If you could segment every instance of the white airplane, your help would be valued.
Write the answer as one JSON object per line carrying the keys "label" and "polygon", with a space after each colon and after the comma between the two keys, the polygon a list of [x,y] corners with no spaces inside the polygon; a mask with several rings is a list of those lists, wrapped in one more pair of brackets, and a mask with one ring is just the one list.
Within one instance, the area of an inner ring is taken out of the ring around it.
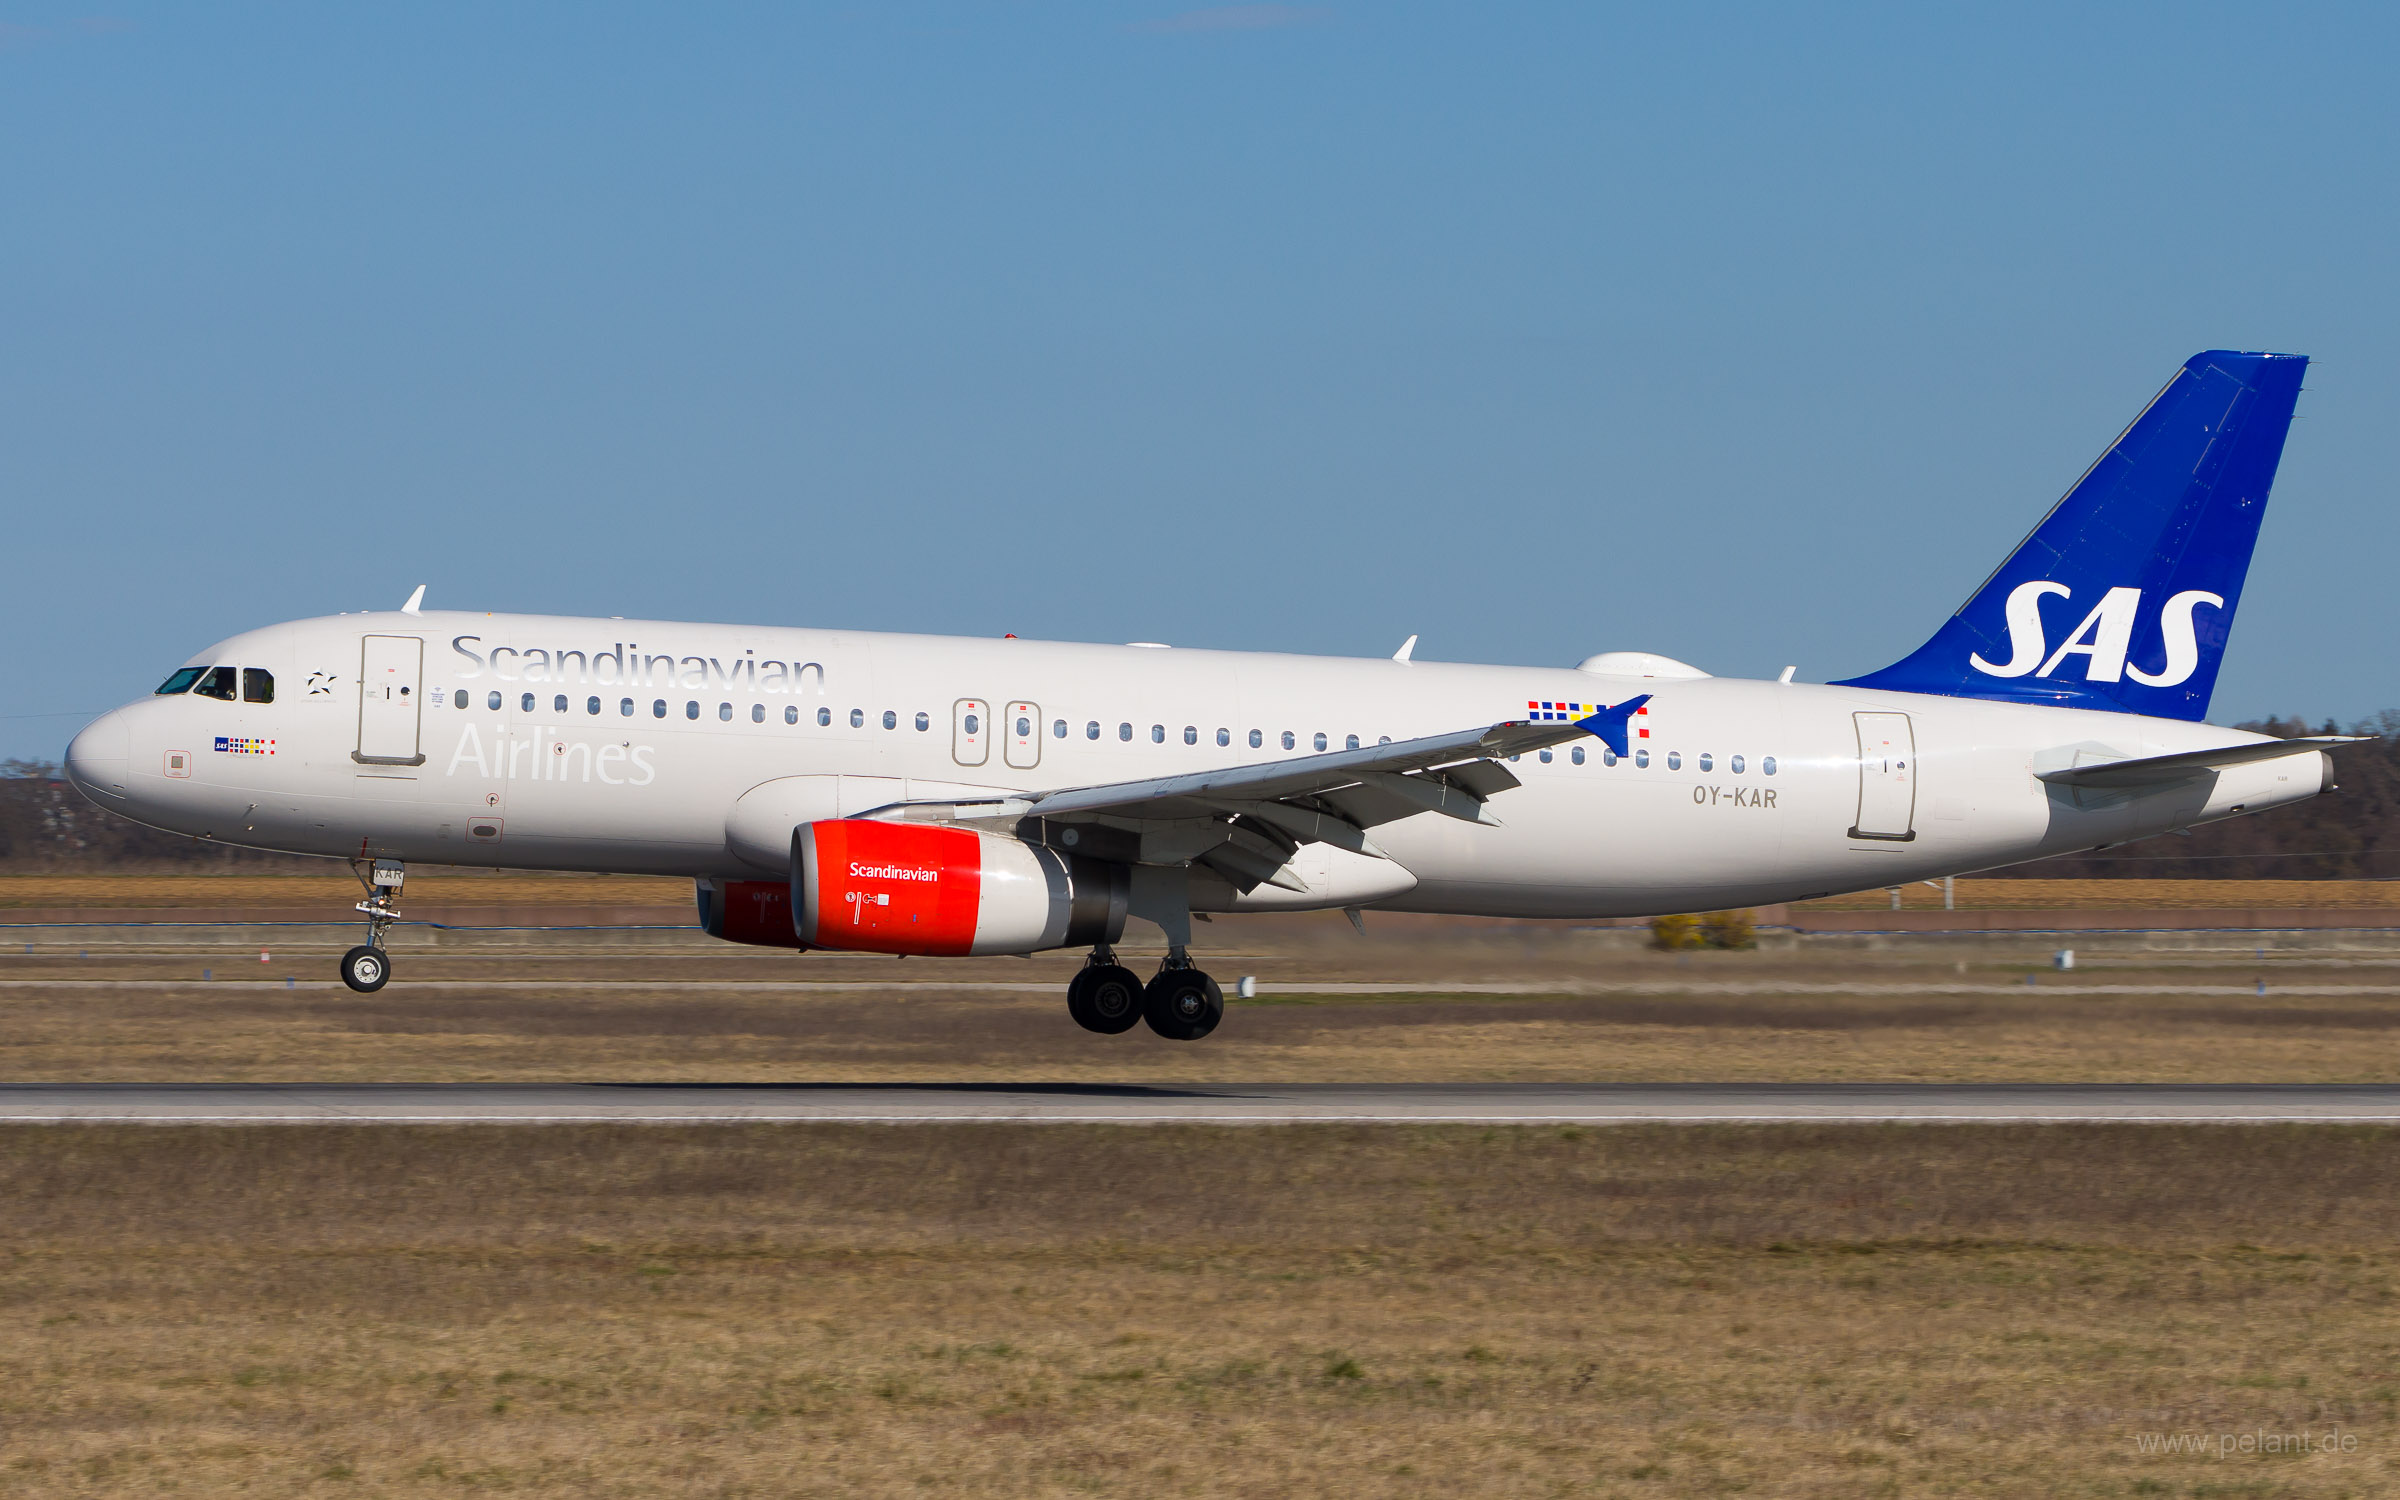
{"label": "white airplane", "polygon": [[[421,610],[422,586],[402,609],[276,624],[212,645],[146,698],[100,717],[72,741],[68,775],[98,805],[162,829],[244,846],[350,859],[366,888],[367,939],[340,963],[352,989],[381,988],[406,862],[692,876],[704,930],[734,942],[892,954],[978,955],[1089,947],[1068,1006],[1083,1027],[1197,1039],[1219,1023],[1223,996],[1188,955],[1194,913],[1342,908],[1548,918],[1635,916],[1746,906],[1886,886],[2137,839],[2305,799],[2332,785],[2331,738],[2277,740],[2202,723],[2307,360],[2217,351],[2196,355],[1927,645],[1885,671],[1827,685],[1720,679],[1666,656],[1608,651],[1569,669],[1417,663],[1408,644],[1389,660]],[[1114,956],[1129,915],[1162,928],[1169,954],[1147,985]]]}

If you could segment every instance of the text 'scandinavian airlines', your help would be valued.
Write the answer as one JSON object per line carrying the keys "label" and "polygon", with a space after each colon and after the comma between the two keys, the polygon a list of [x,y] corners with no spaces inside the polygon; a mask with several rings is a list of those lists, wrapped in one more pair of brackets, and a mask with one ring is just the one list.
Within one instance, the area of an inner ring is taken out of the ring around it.
{"label": "text 'scandinavian airlines'", "polygon": [[[693,877],[705,930],[729,941],[860,952],[955,956],[1089,948],[1067,1001],[1085,1028],[1200,1038],[1223,1014],[1220,990],[1188,957],[1192,913],[1336,908],[1560,918],[1659,914],[1751,905],[1895,884],[2126,841],[2305,799],[2331,785],[2330,739],[2276,740],[2203,723],[2306,364],[2300,356],[2214,351],[2194,356],[1979,590],[1919,649],[1888,669],[1826,685],[1721,679],[1660,655],[1609,651],[1568,670],[1380,660],[419,610],[280,623],[198,653],[156,691],[84,728],[67,753],[71,780],[100,805],[156,827],[244,846],[353,859],[367,887],[368,940],[341,963],[353,988],[377,989],[392,971],[384,942],[407,861]],[[1164,929],[1169,957],[1147,985],[1113,953],[1129,914]]]}

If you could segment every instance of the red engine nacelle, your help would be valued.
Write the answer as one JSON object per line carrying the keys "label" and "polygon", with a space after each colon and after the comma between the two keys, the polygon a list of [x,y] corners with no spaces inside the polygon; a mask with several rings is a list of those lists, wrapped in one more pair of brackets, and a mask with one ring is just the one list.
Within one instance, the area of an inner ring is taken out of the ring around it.
{"label": "red engine nacelle", "polygon": [[1129,881],[1127,867],[1070,855],[1010,837],[951,827],[848,819],[804,823],[794,831],[791,898],[801,941],[811,946],[855,951],[931,955],[1019,954],[1053,948],[1113,943],[1123,934]]}
{"label": "red engine nacelle", "polygon": [[791,888],[788,881],[730,881],[703,879],[696,882],[696,896],[702,929],[710,936],[737,943],[803,949],[809,946],[800,939],[792,917]]}

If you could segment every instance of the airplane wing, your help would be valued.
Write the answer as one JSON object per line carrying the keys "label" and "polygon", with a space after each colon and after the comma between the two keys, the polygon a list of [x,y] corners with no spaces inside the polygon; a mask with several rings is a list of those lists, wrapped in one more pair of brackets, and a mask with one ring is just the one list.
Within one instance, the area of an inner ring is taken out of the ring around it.
{"label": "airplane wing", "polygon": [[1048,840],[1054,824],[1079,830],[1074,845],[1086,854],[1136,863],[1203,862],[1245,891],[1261,883],[1306,889],[1284,866],[1303,844],[1322,842],[1376,858],[1386,858],[1365,830],[1429,811],[1487,826],[1500,826],[1484,804],[1493,796],[1522,784],[1503,764],[1507,758],[1593,736],[1624,754],[1628,719],[1648,698],[1644,695],[1573,722],[1510,721],[1436,736],[1135,781],[1027,793],[984,801],[893,804],[862,815],[889,820],[1000,824]]}
{"label": "airplane wing", "polygon": [[2176,782],[2219,768],[2352,743],[2374,736],[2319,736],[2259,741],[2202,750],[2115,761],[2037,773],[2037,779],[2052,785],[2100,789],[2125,789]]}

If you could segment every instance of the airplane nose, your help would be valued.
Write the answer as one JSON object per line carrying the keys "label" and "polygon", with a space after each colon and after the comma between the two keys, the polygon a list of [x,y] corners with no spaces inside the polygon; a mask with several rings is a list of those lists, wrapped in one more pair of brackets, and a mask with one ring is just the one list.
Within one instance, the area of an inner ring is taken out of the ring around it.
{"label": "airplane nose", "polygon": [[126,794],[126,781],[130,747],[130,733],[122,709],[102,715],[77,734],[66,751],[65,768],[69,780],[86,795],[101,800],[123,801]]}

